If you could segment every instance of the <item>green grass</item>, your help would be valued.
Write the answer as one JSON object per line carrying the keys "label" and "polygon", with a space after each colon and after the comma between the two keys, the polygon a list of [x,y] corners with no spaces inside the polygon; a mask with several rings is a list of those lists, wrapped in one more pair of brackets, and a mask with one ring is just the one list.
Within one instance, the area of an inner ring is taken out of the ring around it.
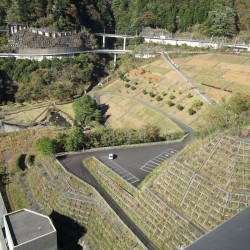
{"label": "green grass", "polygon": [[72,107],[72,103],[67,103],[69,104],[56,105],[57,108],[65,113],[69,115],[73,118],[75,118],[75,115]]}

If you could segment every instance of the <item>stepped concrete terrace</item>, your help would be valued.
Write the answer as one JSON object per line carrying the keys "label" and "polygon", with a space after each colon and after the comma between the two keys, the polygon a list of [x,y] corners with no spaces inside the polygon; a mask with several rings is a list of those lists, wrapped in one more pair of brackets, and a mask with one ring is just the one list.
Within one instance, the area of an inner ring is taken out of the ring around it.
{"label": "stepped concrete terrace", "polygon": [[125,190],[110,176],[104,171],[97,167],[95,174],[102,185],[119,205],[153,242],[160,249],[181,249],[193,242],[248,206],[250,202],[250,141],[248,141],[224,135],[218,135],[193,153],[184,150],[179,154],[173,160],[169,160],[156,177],[151,180],[141,191],[137,190],[133,196]]}

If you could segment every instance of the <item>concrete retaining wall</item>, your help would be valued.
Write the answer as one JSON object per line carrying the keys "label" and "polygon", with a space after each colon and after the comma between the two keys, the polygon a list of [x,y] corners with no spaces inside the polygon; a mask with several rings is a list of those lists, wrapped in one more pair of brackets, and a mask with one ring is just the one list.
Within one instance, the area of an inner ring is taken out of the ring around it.
{"label": "concrete retaining wall", "polygon": [[150,42],[164,44],[175,45],[173,46],[180,45],[186,45],[192,47],[208,48],[209,47],[216,49],[220,47],[222,45],[219,43],[211,42],[207,42],[187,40],[169,39],[151,38],[144,38],[145,42]]}

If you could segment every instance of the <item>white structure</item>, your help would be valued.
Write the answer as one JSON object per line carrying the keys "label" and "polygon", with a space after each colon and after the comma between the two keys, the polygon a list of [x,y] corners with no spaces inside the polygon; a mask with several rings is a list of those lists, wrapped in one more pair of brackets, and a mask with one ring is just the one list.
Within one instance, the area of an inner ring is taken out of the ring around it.
{"label": "white structure", "polygon": [[49,217],[26,209],[21,209],[23,210],[16,211],[12,213],[6,214],[3,217],[5,232],[7,240],[8,248],[10,250],[57,250],[57,234],[52,222]]}

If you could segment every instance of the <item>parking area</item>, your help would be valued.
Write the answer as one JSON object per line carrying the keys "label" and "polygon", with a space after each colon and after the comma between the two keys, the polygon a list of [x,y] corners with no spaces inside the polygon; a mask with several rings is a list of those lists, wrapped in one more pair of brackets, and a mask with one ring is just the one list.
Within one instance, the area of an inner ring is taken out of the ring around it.
{"label": "parking area", "polygon": [[148,172],[150,172],[162,163],[172,156],[178,152],[177,150],[171,148],[167,150],[159,155],[155,157],[151,160],[149,161],[140,168],[142,170]]}
{"label": "parking area", "polygon": [[109,159],[109,157],[107,156],[103,156],[101,157],[95,157],[99,160],[121,177],[125,180],[131,184],[137,184],[135,183],[139,181],[139,178],[136,177],[132,174],[119,165],[115,160],[116,159]]}
{"label": "parking area", "polygon": [[111,152],[100,152],[94,156],[105,165],[112,170],[121,177],[132,185],[136,186],[154,169],[166,160],[175,154],[179,151],[178,147],[173,148],[168,145],[164,146],[159,146],[158,150],[151,148],[146,147],[142,148],[116,150],[112,152],[115,157],[111,160],[109,156]]}
{"label": "parking area", "polygon": [[[172,156],[181,150],[186,144],[185,140],[184,142],[180,142],[167,144],[136,147],[132,148],[128,148],[112,149],[102,150],[94,152],[82,152],[78,154],[68,155],[63,156],[59,159],[62,164],[71,172],[82,179],[89,183],[92,181],[90,175],[86,173],[86,169],[82,163],[85,158],[93,156],[102,162],[116,173],[135,187],[139,185],[140,183],[150,172],[164,161]],[[115,156],[113,159],[109,159],[110,154],[113,154]]]}

